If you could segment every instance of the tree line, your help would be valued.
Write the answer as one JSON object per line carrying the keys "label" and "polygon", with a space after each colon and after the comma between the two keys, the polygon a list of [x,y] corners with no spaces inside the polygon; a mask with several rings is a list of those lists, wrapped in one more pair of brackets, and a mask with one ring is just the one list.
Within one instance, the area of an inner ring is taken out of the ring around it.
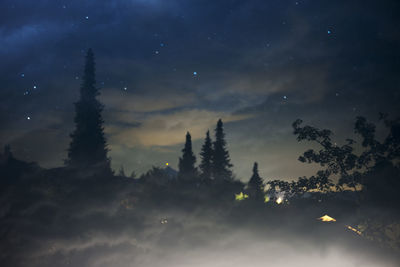
{"label": "tree line", "polygon": [[[387,115],[381,114],[380,117],[387,129],[388,135],[380,142],[376,137],[376,126],[362,117],[357,117],[354,127],[354,131],[361,141],[360,153],[356,153],[356,141],[352,139],[346,139],[345,145],[339,146],[332,140],[333,132],[326,129],[320,129],[310,126],[302,126],[302,121],[298,120],[293,123],[293,132],[299,142],[307,141],[315,143],[320,146],[320,150],[309,149],[299,157],[300,161],[306,163],[318,163],[322,169],[312,177],[300,177],[295,181],[271,180],[265,183],[258,173],[258,164],[254,163],[252,176],[247,185],[247,191],[253,199],[264,199],[265,190],[270,196],[282,191],[289,196],[297,196],[315,190],[321,192],[329,192],[350,189],[367,192],[382,199],[389,195],[388,199],[393,199],[394,192],[387,192],[394,188],[398,189],[400,185],[399,177],[400,147],[400,118],[390,120]],[[72,140],[68,152],[67,166],[74,168],[93,168],[102,172],[111,173],[110,160],[107,155],[108,150],[104,133],[103,120],[101,114],[104,106],[95,98],[99,95],[99,91],[95,84],[95,62],[93,52],[89,49],[86,56],[83,79],[80,90],[80,99],[75,105],[75,130],[71,135]],[[207,131],[200,153],[200,165],[196,167],[196,156],[193,154],[191,136],[187,131],[185,144],[179,162],[178,179],[183,181],[196,180],[203,182],[218,181],[229,181],[233,180],[232,166],[225,138],[222,119],[219,119],[215,129],[215,140],[211,141],[210,132]],[[384,173],[385,177],[377,177]],[[398,196],[396,200],[397,204],[400,200]],[[335,183],[333,177],[338,177]]]}
{"label": "tree line", "polygon": [[[376,125],[363,117],[357,117],[354,126],[354,131],[360,142],[352,139],[347,139],[344,145],[337,145],[333,140],[333,132],[326,129],[320,129],[307,125],[303,127],[301,120],[296,120],[293,124],[293,132],[299,142],[309,141],[318,145],[320,150],[308,149],[299,158],[300,162],[317,164],[322,168],[316,174],[310,177],[299,177],[296,181],[270,180],[266,184],[259,174],[257,162],[253,166],[253,173],[246,187],[246,192],[252,199],[265,200],[265,195],[274,196],[282,192],[288,197],[302,196],[307,192],[317,191],[325,193],[336,192],[350,189],[361,194],[359,199],[378,201],[386,204],[391,203],[400,204],[400,170],[400,118],[391,119],[385,114],[380,114],[380,119],[385,127],[387,135],[383,138],[377,138]],[[88,171],[105,175],[113,175],[103,126],[104,121],[101,114],[104,107],[97,99],[100,90],[96,87],[95,70],[95,60],[93,52],[90,48],[86,56],[79,100],[75,104],[75,128],[71,135],[67,158],[65,164],[67,168]],[[210,136],[210,131],[207,131],[200,153],[200,163],[196,168],[196,157],[193,153],[191,135],[187,131],[186,140],[178,166],[178,181],[194,181],[207,184],[214,182],[228,182],[234,179],[222,121],[220,118],[214,131],[215,137],[214,142]],[[165,175],[154,169],[152,175]],[[10,148],[6,147],[6,153],[11,155]]]}

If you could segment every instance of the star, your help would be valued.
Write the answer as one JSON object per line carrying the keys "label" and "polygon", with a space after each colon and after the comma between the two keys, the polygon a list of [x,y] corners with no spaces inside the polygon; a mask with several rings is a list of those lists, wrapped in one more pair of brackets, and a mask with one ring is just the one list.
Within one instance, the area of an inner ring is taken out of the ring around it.
{"label": "star", "polygon": [[31,120],[31,117],[29,116],[26,117],[27,120]]}
{"label": "star", "polygon": [[194,76],[197,76],[197,72],[195,70],[193,73]]}
{"label": "star", "polygon": [[35,85],[34,84],[33,89],[37,89],[37,86]]}
{"label": "star", "polygon": [[157,50],[156,49],[155,54],[159,54],[159,51]]}
{"label": "star", "polygon": [[283,99],[287,100],[287,96],[285,95],[284,94]]}
{"label": "star", "polygon": [[331,30],[327,30],[327,33],[330,34],[331,34]]}
{"label": "star", "polygon": [[23,73],[21,73],[21,77],[25,77],[25,74]]}
{"label": "star", "polygon": [[89,18],[89,16],[86,16],[85,19],[88,20]]}

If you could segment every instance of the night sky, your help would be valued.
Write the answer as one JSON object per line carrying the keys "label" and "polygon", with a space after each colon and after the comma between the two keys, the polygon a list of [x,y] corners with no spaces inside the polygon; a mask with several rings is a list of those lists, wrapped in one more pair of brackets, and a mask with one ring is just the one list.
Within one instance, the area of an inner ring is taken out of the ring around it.
{"label": "night sky", "polygon": [[363,115],[376,122],[379,112],[386,112],[393,117],[399,114],[400,86],[400,3],[396,0],[374,1],[360,1],[204,0],[128,0],[116,1],[2,0],[0,4],[0,145],[10,144],[17,158],[36,162],[45,167],[62,166],[73,129],[74,104],[78,99],[85,54],[88,48],[94,49],[97,66],[97,84],[101,89],[100,101],[106,105],[103,114],[113,168],[118,169],[122,164],[129,175],[133,169],[138,175],[153,166],[164,166],[167,162],[176,169],[187,130],[191,132],[197,157],[207,129],[213,130],[218,119],[223,118],[228,145],[237,178],[248,180],[253,162],[258,160],[261,176],[267,179],[292,179],[315,172],[311,166],[298,162],[297,158],[310,144],[298,144],[290,126],[299,117],[307,124],[331,129],[337,134],[338,142],[353,135],[352,124],[356,116]]}

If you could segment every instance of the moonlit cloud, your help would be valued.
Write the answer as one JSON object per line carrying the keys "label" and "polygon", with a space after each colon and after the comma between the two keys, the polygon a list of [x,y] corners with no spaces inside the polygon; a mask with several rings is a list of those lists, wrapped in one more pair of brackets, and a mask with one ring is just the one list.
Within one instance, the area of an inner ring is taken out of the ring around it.
{"label": "moonlit cloud", "polygon": [[138,127],[129,129],[120,129],[117,127],[112,127],[106,130],[111,136],[111,143],[116,144],[123,144],[129,147],[134,147],[139,145],[146,146],[168,146],[180,144],[187,131],[191,133],[193,140],[204,138],[205,134],[208,129],[212,130],[215,126],[217,118],[222,118],[225,122],[238,121],[249,118],[249,115],[234,115],[234,116],[221,112],[213,112],[205,110],[183,110],[169,114],[159,114],[149,115],[142,121]]}

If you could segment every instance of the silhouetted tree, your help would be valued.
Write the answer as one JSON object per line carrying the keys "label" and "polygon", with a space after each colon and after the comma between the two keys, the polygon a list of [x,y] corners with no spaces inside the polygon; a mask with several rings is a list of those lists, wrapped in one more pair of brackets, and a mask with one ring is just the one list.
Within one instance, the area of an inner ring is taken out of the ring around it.
{"label": "silhouetted tree", "polygon": [[84,168],[89,168],[102,171],[103,172],[111,172],[110,161],[107,155],[108,151],[105,136],[104,137],[103,120],[101,114],[104,106],[95,97],[99,95],[99,91],[95,84],[95,64],[93,52],[89,49],[86,56],[83,79],[80,90],[80,97],[79,101],[75,103],[75,112],[76,112],[74,120],[76,126],[75,130],[71,135],[72,140],[68,152],[68,158],[66,161],[67,165],[83,169]]}
{"label": "silhouetted tree", "polygon": [[221,180],[225,179],[228,180],[232,179],[232,171],[229,169],[233,166],[230,162],[230,159],[228,151],[226,147],[225,135],[223,129],[223,124],[221,119],[219,119],[215,130],[215,141],[213,144],[213,155],[212,160],[213,164],[213,168],[212,168],[214,179]]}
{"label": "silhouetted tree", "polygon": [[131,175],[129,177],[133,179],[136,179],[137,177],[136,172],[134,171],[132,171]]}
{"label": "silhouetted tree", "polygon": [[182,179],[191,179],[196,177],[197,175],[197,170],[195,167],[196,158],[193,153],[192,148],[191,136],[189,132],[187,132],[186,136],[186,140],[184,148],[182,150],[183,154],[181,158],[179,158],[179,178]]}
{"label": "silhouetted tree", "polygon": [[400,189],[400,181],[399,177],[400,171],[400,117],[393,120],[388,120],[386,115],[380,113],[380,118],[386,127],[388,135],[381,141],[376,140],[376,127],[374,123],[369,122],[363,117],[357,117],[354,127],[355,133],[359,135],[361,140],[361,144],[360,153],[354,154],[354,141],[348,138],[345,145],[339,146],[332,142],[331,138],[332,132],[328,130],[322,130],[309,126],[300,127],[302,121],[298,120],[293,123],[294,133],[297,137],[298,141],[306,140],[318,143],[322,148],[318,151],[311,149],[305,152],[299,159],[301,162],[318,163],[325,169],[320,171],[316,175],[309,178],[308,185],[308,189],[318,189],[322,191],[328,191],[332,184],[329,176],[335,175],[339,175],[338,187],[340,188],[345,185],[353,188],[357,191],[357,185],[362,185],[363,197],[377,203],[400,203],[400,198],[397,193]]}
{"label": "silhouetted tree", "polygon": [[126,177],[125,171],[123,166],[122,164],[119,170],[118,175],[118,176],[122,177]]}
{"label": "silhouetted tree", "polygon": [[213,153],[212,142],[210,136],[209,131],[207,131],[205,140],[200,153],[201,158],[201,162],[199,166],[199,167],[201,171],[201,178],[204,180],[208,180],[212,178],[212,161]]}
{"label": "silhouetted tree", "polygon": [[323,148],[316,152],[314,149],[310,149],[303,153],[303,155],[299,157],[299,161],[310,163],[317,163],[326,168],[319,172],[316,177],[313,177],[311,188],[322,188],[327,189],[332,183],[330,177],[333,175],[339,175],[341,178],[346,180],[348,185],[356,189],[356,186],[359,181],[355,180],[358,176],[354,171],[357,166],[357,157],[354,153],[353,145],[355,141],[351,139],[346,139],[346,144],[340,147],[331,141],[332,131],[325,129],[320,130],[320,129],[310,126],[301,127],[302,120],[297,120],[293,123],[294,133],[297,137],[297,141],[301,141],[306,140],[316,142]]}
{"label": "silhouetted tree", "polygon": [[253,173],[248,183],[247,187],[247,191],[250,196],[251,199],[259,200],[263,200],[264,196],[264,188],[263,181],[258,172],[258,164],[259,163],[255,162],[253,168]]}

